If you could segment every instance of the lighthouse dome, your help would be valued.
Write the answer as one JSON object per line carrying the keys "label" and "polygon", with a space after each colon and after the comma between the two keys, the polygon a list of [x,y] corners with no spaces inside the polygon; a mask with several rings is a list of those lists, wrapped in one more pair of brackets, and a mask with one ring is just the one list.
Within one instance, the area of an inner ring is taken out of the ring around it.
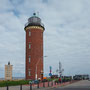
{"label": "lighthouse dome", "polygon": [[30,23],[34,23],[41,24],[41,20],[37,15],[36,17],[36,13],[33,13],[33,16],[28,19],[29,24]]}
{"label": "lighthouse dome", "polygon": [[41,20],[37,15],[36,17],[36,13],[33,13],[33,16],[29,18],[27,23],[25,24],[25,28],[29,26],[39,26],[43,28],[43,30],[44,28],[45,30],[44,25],[41,21]]}

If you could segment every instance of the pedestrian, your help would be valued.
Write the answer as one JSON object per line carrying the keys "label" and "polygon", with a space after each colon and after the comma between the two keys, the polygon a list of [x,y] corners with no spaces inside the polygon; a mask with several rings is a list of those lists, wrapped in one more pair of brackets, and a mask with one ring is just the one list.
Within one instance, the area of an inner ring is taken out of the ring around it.
{"label": "pedestrian", "polygon": [[61,78],[59,78],[59,83],[61,83]]}

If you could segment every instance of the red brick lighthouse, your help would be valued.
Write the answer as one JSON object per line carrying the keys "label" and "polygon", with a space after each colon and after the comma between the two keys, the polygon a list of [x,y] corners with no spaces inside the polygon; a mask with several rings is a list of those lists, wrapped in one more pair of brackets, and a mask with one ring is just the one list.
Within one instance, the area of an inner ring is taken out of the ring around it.
{"label": "red brick lighthouse", "polygon": [[36,17],[36,13],[34,13],[33,16],[28,19],[28,23],[25,25],[26,37],[26,79],[28,80],[32,79],[30,80],[34,80],[41,79],[42,81],[43,77],[43,36],[44,26],[41,21],[41,20],[37,15]]}

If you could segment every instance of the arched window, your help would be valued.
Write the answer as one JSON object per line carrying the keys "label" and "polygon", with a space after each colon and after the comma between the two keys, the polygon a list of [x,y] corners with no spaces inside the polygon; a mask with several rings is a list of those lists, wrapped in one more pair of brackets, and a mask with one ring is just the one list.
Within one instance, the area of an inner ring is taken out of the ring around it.
{"label": "arched window", "polygon": [[31,57],[29,55],[29,64],[31,61]]}
{"label": "arched window", "polygon": [[31,32],[29,30],[29,36],[31,36]]}
{"label": "arched window", "polygon": [[29,43],[29,49],[31,49],[31,43]]}

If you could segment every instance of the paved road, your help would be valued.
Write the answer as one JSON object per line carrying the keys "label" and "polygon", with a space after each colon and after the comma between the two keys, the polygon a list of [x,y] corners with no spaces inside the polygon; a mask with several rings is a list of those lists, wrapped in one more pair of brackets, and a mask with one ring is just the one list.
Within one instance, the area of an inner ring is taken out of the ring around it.
{"label": "paved road", "polygon": [[47,89],[50,90],[90,90],[90,81],[86,80],[81,80],[83,81],[79,81],[75,83],[67,85],[68,86],[54,88],[52,89]]}

